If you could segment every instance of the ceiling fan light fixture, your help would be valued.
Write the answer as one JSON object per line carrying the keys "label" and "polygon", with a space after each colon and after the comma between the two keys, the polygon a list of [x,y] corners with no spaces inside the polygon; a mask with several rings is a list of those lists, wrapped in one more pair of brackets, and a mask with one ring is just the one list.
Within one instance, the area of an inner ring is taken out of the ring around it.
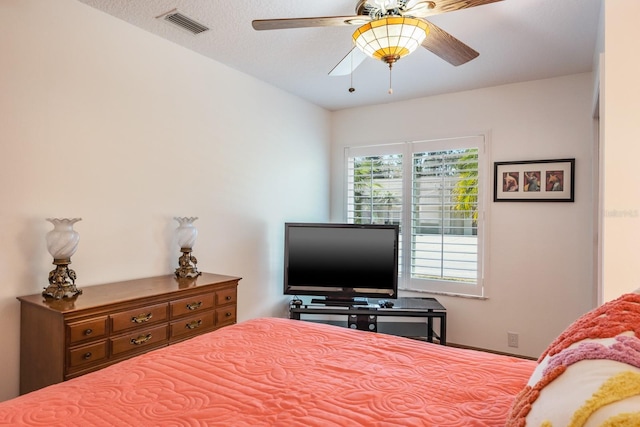
{"label": "ceiling fan light fixture", "polygon": [[378,59],[390,65],[399,59],[410,54],[420,46],[428,34],[429,28],[426,22],[422,20],[414,18],[397,16],[390,16],[370,22],[358,28],[353,34],[353,40],[356,46],[369,56],[375,59]]}

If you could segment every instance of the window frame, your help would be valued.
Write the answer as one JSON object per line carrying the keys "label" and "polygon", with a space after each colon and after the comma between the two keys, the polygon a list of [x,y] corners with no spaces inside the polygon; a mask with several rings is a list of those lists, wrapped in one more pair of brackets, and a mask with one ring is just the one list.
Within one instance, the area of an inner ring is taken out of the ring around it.
{"label": "window frame", "polygon": [[[349,199],[349,168],[350,158],[357,157],[390,155],[391,154],[402,154],[403,177],[401,231],[401,248],[399,272],[400,277],[398,282],[400,291],[422,292],[449,295],[476,297],[485,297],[484,279],[485,275],[484,250],[486,243],[487,230],[486,215],[489,180],[489,159],[486,134],[427,140],[420,140],[377,145],[345,147],[344,152],[345,189],[344,204],[344,220],[348,221]],[[413,200],[412,194],[413,188],[413,153],[442,151],[469,148],[478,148],[478,199],[477,240],[477,281],[473,283],[434,279],[416,278],[411,277],[412,228]]]}

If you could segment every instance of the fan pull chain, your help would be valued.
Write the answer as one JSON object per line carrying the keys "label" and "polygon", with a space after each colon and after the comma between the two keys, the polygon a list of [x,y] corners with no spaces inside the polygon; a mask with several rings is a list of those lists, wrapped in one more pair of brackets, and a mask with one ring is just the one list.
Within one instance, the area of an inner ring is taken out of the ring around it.
{"label": "fan pull chain", "polygon": [[389,87],[388,94],[391,95],[393,94],[392,81],[392,63],[389,63]]}
{"label": "fan pull chain", "polygon": [[353,86],[353,70],[354,72],[353,65],[353,52],[351,52],[350,55],[351,72],[350,75],[350,86],[348,90],[351,94],[352,93],[356,90],[355,89]]}

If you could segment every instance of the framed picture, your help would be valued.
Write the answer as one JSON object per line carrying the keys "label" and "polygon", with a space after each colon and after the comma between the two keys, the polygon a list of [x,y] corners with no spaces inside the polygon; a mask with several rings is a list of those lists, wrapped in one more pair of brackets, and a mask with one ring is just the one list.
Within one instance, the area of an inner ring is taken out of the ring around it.
{"label": "framed picture", "polygon": [[574,202],[574,173],[575,159],[553,159],[547,160],[500,162],[494,162],[494,202],[513,201],[529,202],[533,201],[556,202]]}

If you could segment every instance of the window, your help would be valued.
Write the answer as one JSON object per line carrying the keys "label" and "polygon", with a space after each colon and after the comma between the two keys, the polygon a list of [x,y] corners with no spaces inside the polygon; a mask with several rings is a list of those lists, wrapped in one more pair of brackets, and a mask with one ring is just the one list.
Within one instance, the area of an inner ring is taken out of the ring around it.
{"label": "window", "polygon": [[483,292],[482,283],[482,258],[483,216],[484,136],[469,137],[364,147],[352,147],[346,149],[347,169],[347,223],[379,223],[400,225],[400,289],[481,296]]}

